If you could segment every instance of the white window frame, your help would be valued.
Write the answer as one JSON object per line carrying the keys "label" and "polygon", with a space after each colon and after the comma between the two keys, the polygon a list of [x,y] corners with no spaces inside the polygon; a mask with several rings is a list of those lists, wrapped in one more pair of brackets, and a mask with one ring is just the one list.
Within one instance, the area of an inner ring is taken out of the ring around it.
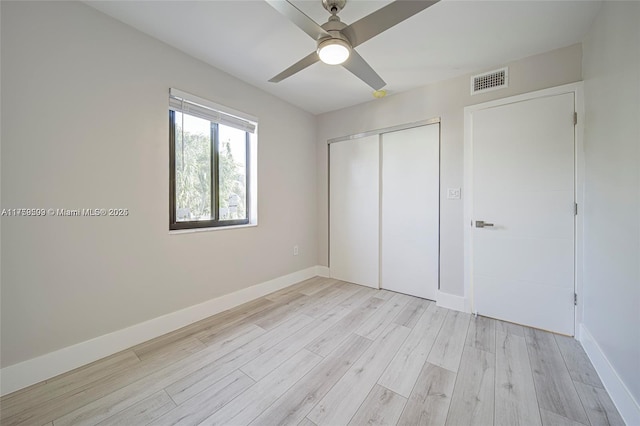
{"label": "white window frame", "polygon": [[[246,132],[248,140],[247,145],[247,206],[248,218],[240,221],[234,220],[222,221],[217,218],[207,221],[176,222],[175,189],[175,170],[175,154],[174,135],[170,135],[170,144],[169,233],[186,233],[215,230],[232,229],[257,226],[257,142],[258,118],[177,89],[171,88],[169,94],[169,117],[173,116],[172,111],[194,116],[207,120],[214,124],[229,126]],[[170,124],[170,130],[174,127]]]}

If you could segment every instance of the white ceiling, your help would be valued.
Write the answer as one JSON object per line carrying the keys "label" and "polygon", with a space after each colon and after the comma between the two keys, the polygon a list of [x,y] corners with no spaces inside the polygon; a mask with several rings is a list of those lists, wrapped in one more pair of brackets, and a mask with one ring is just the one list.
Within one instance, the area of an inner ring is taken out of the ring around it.
{"label": "white ceiling", "polygon": [[[172,46],[314,114],[330,111],[372,100],[372,89],[342,67],[318,63],[279,83],[269,83],[268,80],[314,50],[316,42],[262,0],[208,1],[86,1],[89,5]],[[392,94],[471,72],[480,71],[524,57],[581,42],[602,4],[598,1],[548,1],[534,0],[486,1],[482,0],[466,1],[444,0],[359,46],[357,50],[387,83],[386,90]],[[339,15],[344,23],[349,24],[383,6],[390,1],[350,0]],[[321,25],[329,16],[321,4],[321,0],[294,0],[295,5]]]}

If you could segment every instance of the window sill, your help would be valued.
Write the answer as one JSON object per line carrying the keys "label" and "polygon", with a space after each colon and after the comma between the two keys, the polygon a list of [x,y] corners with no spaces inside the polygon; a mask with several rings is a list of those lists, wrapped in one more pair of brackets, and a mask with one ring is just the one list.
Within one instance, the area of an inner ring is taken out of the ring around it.
{"label": "window sill", "polygon": [[220,231],[245,228],[256,227],[259,225],[256,223],[250,223],[248,224],[237,225],[225,226],[212,227],[200,228],[184,229],[176,230],[169,230],[169,235],[186,234],[204,232],[216,231]]}

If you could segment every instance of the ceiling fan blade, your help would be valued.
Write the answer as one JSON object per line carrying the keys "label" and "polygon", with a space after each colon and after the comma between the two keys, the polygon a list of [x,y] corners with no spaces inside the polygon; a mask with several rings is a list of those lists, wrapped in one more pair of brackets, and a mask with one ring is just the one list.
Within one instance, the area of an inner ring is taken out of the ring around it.
{"label": "ceiling fan blade", "polygon": [[341,64],[348,70],[367,84],[375,90],[379,90],[387,84],[384,81],[358,53],[354,50],[352,50],[349,58],[345,63]]}
{"label": "ceiling fan blade", "polygon": [[340,32],[346,36],[351,43],[353,48],[359,45],[390,28],[438,2],[438,0],[433,1],[423,0],[397,0],[349,25]]}
{"label": "ceiling fan blade", "polygon": [[290,20],[297,26],[310,36],[316,41],[322,38],[331,36],[324,29],[290,2],[285,0],[266,0],[267,3]]}
{"label": "ceiling fan blade", "polygon": [[319,61],[318,53],[315,51],[310,54],[271,79],[268,81],[271,82],[276,83],[281,81],[306,68],[311,65]]}

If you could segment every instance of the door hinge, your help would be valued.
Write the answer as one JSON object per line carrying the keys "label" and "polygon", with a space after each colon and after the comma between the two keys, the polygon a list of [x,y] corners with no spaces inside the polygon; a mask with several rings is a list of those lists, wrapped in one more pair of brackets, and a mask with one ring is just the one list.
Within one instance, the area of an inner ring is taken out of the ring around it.
{"label": "door hinge", "polygon": [[574,125],[577,125],[578,120],[578,116],[577,112],[574,112],[573,121],[574,121]]}
{"label": "door hinge", "polygon": [[574,203],[574,216],[577,216],[578,214],[578,204],[576,203]]}
{"label": "door hinge", "polygon": [[577,293],[574,293],[574,306],[577,306]]}

